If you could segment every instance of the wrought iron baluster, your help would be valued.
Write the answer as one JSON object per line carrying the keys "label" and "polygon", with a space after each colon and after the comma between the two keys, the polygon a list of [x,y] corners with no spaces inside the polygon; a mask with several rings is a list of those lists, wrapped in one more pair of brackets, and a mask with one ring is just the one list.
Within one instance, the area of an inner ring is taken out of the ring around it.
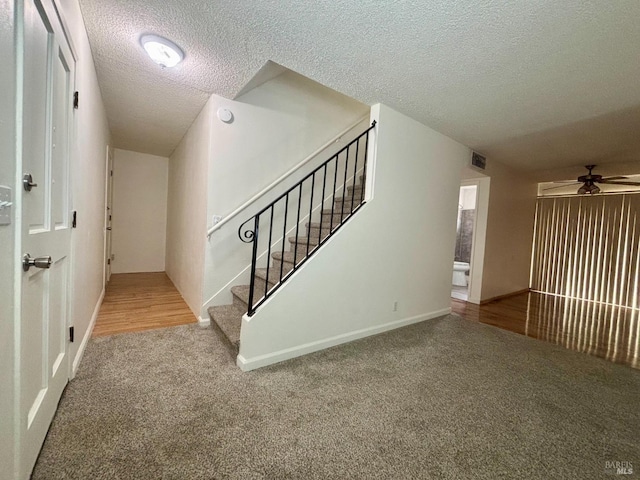
{"label": "wrought iron baluster", "polygon": [[[309,213],[309,217],[307,218],[311,219],[312,212],[313,208],[313,203],[315,184],[315,171],[314,171],[312,176],[310,200]],[[310,243],[309,239],[309,235],[307,235],[306,256],[309,256],[309,247]],[[296,246],[297,248],[297,243]]]}
{"label": "wrought iron baluster", "polygon": [[[320,209],[321,213],[324,208],[325,194],[326,183],[327,171],[327,163],[325,163],[324,166],[323,180],[322,193],[321,201],[322,201]],[[322,242],[322,220],[319,225],[318,240],[318,244],[319,246]],[[311,218],[309,218],[309,222],[311,223]],[[309,236],[310,234],[310,227],[309,229]]]}
{"label": "wrought iron baluster", "polygon": [[351,144],[349,144],[346,151],[345,158],[345,167],[343,183],[343,188],[342,197],[343,199],[341,208],[340,223],[341,224],[344,218],[344,201],[347,196],[347,183],[348,167],[350,148]]}
{"label": "wrought iron baluster", "polygon": [[[356,148],[355,161],[353,179],[353,186],[350,211],[353,213],[354,208],[355,190],[357,173],[357,169],[359,152],[359,138],[356,144]],[[362,185],[362,188],[364,188],[364,185]]]}
{"label": "wrought iron baluster", "polygon": [[333,191],[331,207],[331,212],[330,223],[329,234],[330,236],[333,230],[333,219],[335,203],[336,193],[337,178],[338,168],[338,164],[339,156],[337,155],[334,157],[335,159],[334,178]]}
{"label": "wrought iron baluster", "polygon": [[285,200],[285,205],[283,233],[281,257],[281,261],[279,281],[282,282],[283,275],[284,261],[284,256],[286,236],[286,228],[288,212],[289,192],[286,193]]}
{"label": "wrought iron baluster", "polygon": [[[298,264],[297,257],[297,251],[304,182],[311,178],[311,188],[309,204],[309,225],[313,211],[313,201],[316,196],[315,191],[316,174],[322,169],[322,180],[321,213],[324,209],[324,203],[327,199],[327,176],[331,174],[328,169],[333,164],[333,190],[329,187],[331,198],[331,214],[327,239],[334,233],[334,223],[333,218],[336,213],[335,203],[340,155],[344,153],[345,159],[343,183],[341,187],[343,191],[342,207],[340,211],[340,221],[336,226],[336,230],[341,227],[343,222],[349,219],[354,211],[355,195],[355,188],[359,162],[360,142],[365,141],[363,174],[366,178],[368,150],[370,137],[369,132],[377,126],[375,120],[368,129],[282,194],[239,227],[238,234],[241,240],[246,243],[253,243],[252,254],[251,275],[248,304],[248,315],[251,316],[262,303],[278,289],[289,275],[284,275],[284,262],[290,194],[297,189],[298,193],[296,219],[296,234],[293,261],[294,265],[290,275],[313,254],[323,241],[322,231],[323,227],[322,214],[318,230],[318,245],[315,250],[311,250],[311,227],[309,227],[307,237],[306,254]],[[260,216],[269,210],[269,232],[267,250],[267,262],[265,288],[264,296],[254,303],[255,292]],[[285,201],[282,237],[281,260],[279,279],[270,291],[269,283],[275,212],[275,206],[281,201]],[[344,218],[344,203],[347,199],[347,182],[349,171],[349,160],[354,142],[356,158],[354,164],[350,213]],[[364,181],[362,184],[359,208],[364,199]],[[253,227],[243,231],[250,222],[253,222]]]}
{"label": "wrought iron baluster", "polygon": [[302,196],[303,190],[303,185],[304,179],[299,185],[299,192],[297,209],[296,230],[294,249],[293,256],[295,257],[293,258],[294,270],[296,269],[297,255],[298,235],[300,219],[301,203]]}
{"label": "wrought iron baluster", "polygon": [[[368,153],[369,141],[369,133],[371,129],[375,127],[376,123],[376,121],[374,120],[370,129],[367,130],[365,134],[365,141],[364,164],[364,172],[365,178],[366,180],[367,168]],[[360,202],[361,204],[364,200],[365,189],[365,185],[364,184],[362,189],[360,197],[361,197]]]}
{"label": "wrought iron baluster", "polygon": [[256,215],[255,218],[253,241],[252,261],[251,268],[251,277],[249,294],[248,305],[248,315],[250,316],[254,313],[253,305],[255,282],[255,275],[257,259],[258,240],[259,234],[259,215]]}
{"label": "wrought iron baluster", "polygon": [[270,267],[271,252],[272,238],[273,227],[274,213],[274,209],[275,205],[273,203],[271,206],[270,218],[268,247],[267,260],[266,275],[264,296],[266,299],[268,292],[269,275]]}

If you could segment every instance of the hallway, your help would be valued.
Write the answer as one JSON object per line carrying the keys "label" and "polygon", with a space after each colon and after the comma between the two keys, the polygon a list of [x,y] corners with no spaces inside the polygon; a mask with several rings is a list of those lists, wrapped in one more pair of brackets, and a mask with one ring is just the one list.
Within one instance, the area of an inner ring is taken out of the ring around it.
{"label": "hallway", "polygon": [[165,272],[151,273],[113,274],[107,287],[105,297],[91,337],[96,337],[124,333],[137,332],[192,323],[197,320]]}

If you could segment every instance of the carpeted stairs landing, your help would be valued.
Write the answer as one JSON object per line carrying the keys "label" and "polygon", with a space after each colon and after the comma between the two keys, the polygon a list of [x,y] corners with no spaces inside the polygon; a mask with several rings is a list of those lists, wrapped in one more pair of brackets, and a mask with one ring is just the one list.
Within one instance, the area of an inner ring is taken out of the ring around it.
{"label": "carpeted stairs landing", "polygon": [[[283,278],[297,265],[316,249],[321,239],[328,237],[330,232],[335,230],[350,216],[352,211],[362,204],[364,196],[364,176],[360,176],[360,183],[347,187],[347,197],[335,197],[333,212],[329,209],[322,209],[320,222],[305,223],[305,229],[301,229],[299,237],[289,237],[290,249],[286,252],[277,251],[271,254],[272,262],[267,276],[267,268],[256,268],[254,294],[254,304],[264,296],[265,288],[271,290],[278,282],[281,270]],[[231,288],[234,302],[230,305],[214,306],[207,309],[215,329],[235,357],[239,351],[241,322],[243,315],[247,313],[250,285],[238,285]]]}

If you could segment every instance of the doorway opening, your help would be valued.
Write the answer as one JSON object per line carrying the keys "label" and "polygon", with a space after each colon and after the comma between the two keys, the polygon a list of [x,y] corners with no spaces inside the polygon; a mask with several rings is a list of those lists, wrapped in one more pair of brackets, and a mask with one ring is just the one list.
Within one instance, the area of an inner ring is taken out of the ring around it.
{"label": "doorway opening", "polygon": [[455,253],[452,280],[452,291],[451,296],[457,299],[467,301],[469,297],[469,292],[471,277],[470,273],[472,264],[473,252],[473,240],[475,227],[476,215],[477,185],[460,186],[458,206]]}

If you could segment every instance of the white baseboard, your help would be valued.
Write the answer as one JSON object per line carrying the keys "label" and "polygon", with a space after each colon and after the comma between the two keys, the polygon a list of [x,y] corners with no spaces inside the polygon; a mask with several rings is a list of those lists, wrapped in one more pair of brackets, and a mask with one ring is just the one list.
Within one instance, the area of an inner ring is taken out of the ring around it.
{"label": "white baseboard", "polygon": [[209,326],[211,321],[210,318],[211,317],[203,318],[199,316],[198,319],[198,323],[200,327],[205,327]]}
{"label": "white baseboard", "polygon": [[94,309],[91,319],[90,323],[87,329],[73,361],[71,370],[70,375],[70,380],[74,378],[87,345],[89,340],[90,339],[100,310],[105,294],[105,288],[103,287],[102,291]]}
{"label": "white baseboard", "polygon": [[241,355],[237,356],[236,362],[239,368],[243,371],[249,371],[283,361],[356,340],[424,321],[452,313],[450,307],[444,309],[412,317],[343,334],[317,341],[289,348],[272,353],[261,355],[251,358],[246,358]]}

